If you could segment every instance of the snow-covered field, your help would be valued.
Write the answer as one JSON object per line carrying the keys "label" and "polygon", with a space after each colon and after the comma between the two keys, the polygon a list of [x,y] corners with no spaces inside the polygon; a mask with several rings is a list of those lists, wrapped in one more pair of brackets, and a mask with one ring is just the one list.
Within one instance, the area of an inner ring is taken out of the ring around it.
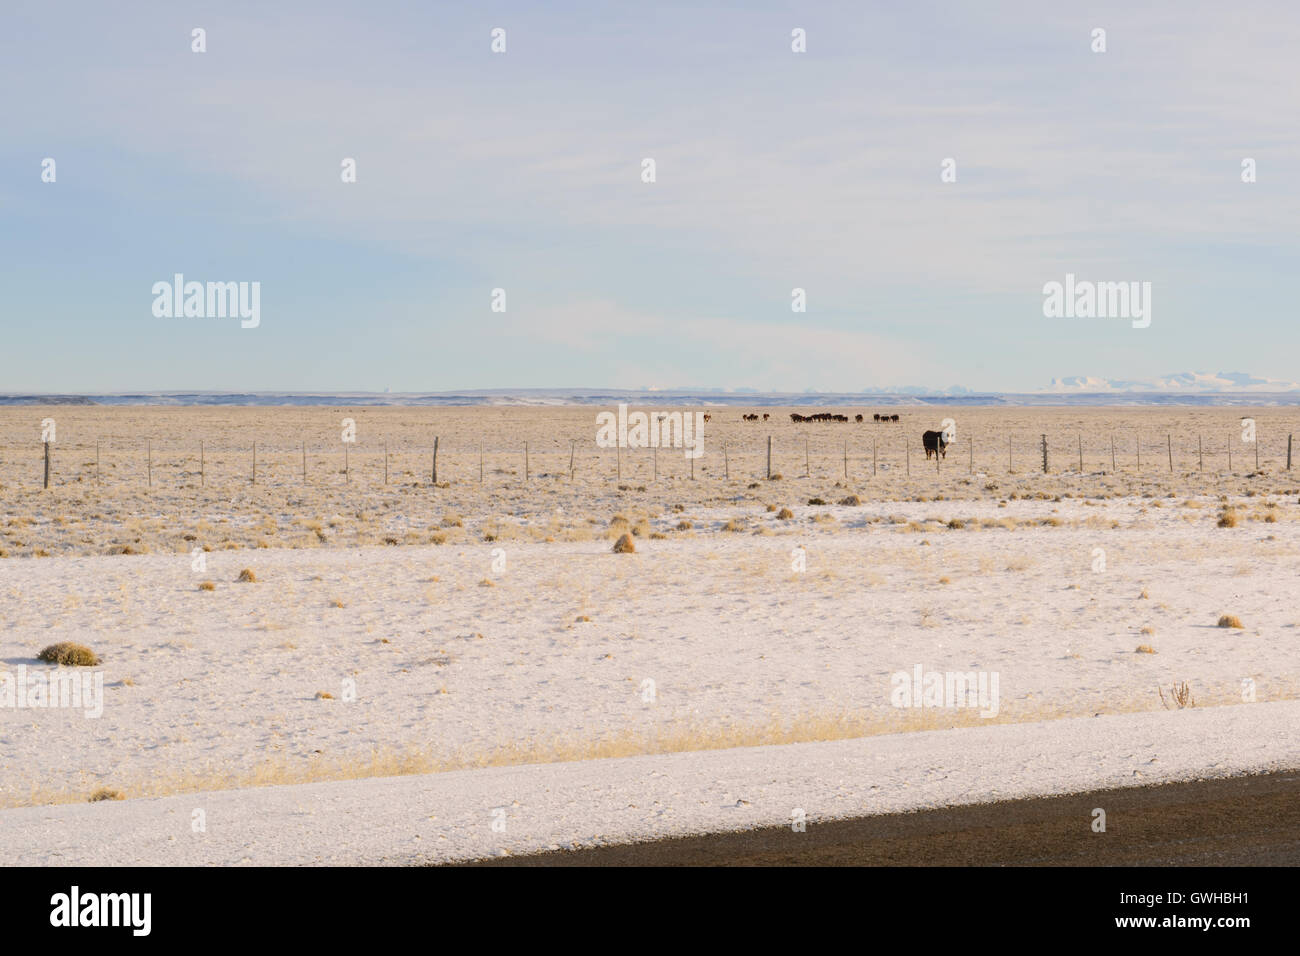
{"label": "snow-covered field", "polygon": [[[709,533],[678,540],[639,538],[636,555],[611,554],[608,542],[209,553],[200,572],[187,554],[7,561],[0,568],[0,663],[42,673],[35,653],[58,640],[81,641],[103,656],[104,707],[97,719],[72,709],[0,709],[0,789],[7,804],[82,799],[101,786],[134,796],[262,782],[279,783],[512,762],[801,740],[988,722],[971,708],[893,707],[891,675],[914,670],[997,674],[999,722],[1163,708],[1156,688],[1187,681],[1198,706],[1241,704],[1252,688],[1256,701],[1292,698],[1300,687],[1300,612],[1291,600],[1300,566],[1300,531],[1292,521],[1217,529],[1212,512],[1134,502],[921,503],[801,510],[791,522],[757,510],[746,519],[769,535]],[[955,530],[923,518],[1020,518],[1017,529]],[[1097,527],[1030,524],[1047,515],[1071,522],[1086,512]],[[828,510],[839,515],[832,531],[800,518]],[[1245,629],[1215,627],[1222,614],[1237,614]],[[235,581],[244,567],[256,573],[255,584]]]}
{"label": "snow-covered field", "polygon": [[[1135,779],[1124,748],[1140,734],[1166,771],[1188,776],[1298,764],[1294,700],[1300,697],[1300,614],[1291,598],[1300,568],[1300,508],[1286,476],[1222,472],[995,474],[993,460],[900,476],[898,446],[869,483],[862,442],[886,433],[863,426],[852,463],[813,457],[810,477],[755,480],[756,461],[712,447],[697,482],[672,473],[655,482],[645,452],[622,463],[636,477],[611,481],[612,456],[527,481],[489,452],[484,485],[463,476],[475,431],[508,445],[522,411],[496,409],[448,411],[462,455],[450,484],[430,488],[409,448],[386,486],[372,456],[365,472],[300,483],[288,458],[259,458],[259,484],[234,485],[227,460],[206,458],[214,487],[196,484],[190,460],[163,450],[151,490],[120,474],[96,486],[92,458],[71,478],[64,445],[53,490],[31,491],[24,462],[0,461],[0,807],[0,839],[47,839],[65,823],[93,821],[65,835],[66,855],[158,862],[171,850],[134,844],[159,838],[154,808],[213,807],[233,828],[184,859],[354,861],[414,857],[400,839],[446,842],[452,857],[752,823],[734,804],[781,780],[759,822],[782,822],[797,794],[826,815],[985,797],[1015,777],[1021,795]],[[102,681],[102,710],[18,706],[15,684],[52,673],[35,655],[58,640],[89,644],[103,663],[77,672]],[[188,410],[56,410],[81,440],[111,425],[121,445]],[[466,837],[486,803],[509,814],[515,800],[538,809],[516,844]],[[287,816],[313,817],[317,843],[268,842],[265,859],[237,836]],[[901,699],[919,669],[923,691],[959,673],[984,684],[985,700]],[[234,410],[213,424],[232,448],[238,422],[265,424],[266,410]],[[981,445],[992,450],[999,420],[993,410],[964,410]],[[372,421],[428,430],[413,409],[375,413]],[[592,410],[543,410],[564,428],[588,428]],[[915,802],[862,801],[880,778]],[[1239,747],[1195,749],[1200,731],[1234,736]],[[271,414],[281,439],[296,419],[343,410]],[[401,802],[428,793],[431,817],[412,818]],[[1084,421],[1094,459],[1107,419]],[[499,781],[526,781],[527,799],[500,794]],[[611,554],[613,538],[632,532],[636,553]],[[729,419],[718,422],[718,437],[755,435]],[[797,433],[775,423],[789,465]],[[1196,411],[1221,434],[1227,409]],[[1114,726],[1118,735],[1080,749],[1086,736]],[[840,784],[821,759],[850,761]],[[658,790],[636,768],[670,776]],[[1216,626],[1224,614],[1239,617],[1242,628]]]}
{"label": "snow-covered field", "polygon": [[436,774],[235,790],[161,798],[0,811],[0,833],[10,865],[354,865],[444,862],[794,823],[801,818],[809,830],[828,819],[1300,767],[1295,731],[1300,722],[1300,701],[1097,717],[765,747],[472,770]]}

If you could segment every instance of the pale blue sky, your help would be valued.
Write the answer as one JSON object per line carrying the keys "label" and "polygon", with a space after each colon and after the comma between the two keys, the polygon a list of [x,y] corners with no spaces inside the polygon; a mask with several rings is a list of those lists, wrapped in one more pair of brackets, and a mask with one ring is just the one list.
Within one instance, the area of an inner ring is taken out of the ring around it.
{"label": "pale blue sky", "polygon": [[[856,391],[908,384],[1030,391],[1068,374],[1143,379],[1186,369],[1235,370],[1295,380],[1300,141],[1300,9],[1289,3],[607,3],[23,3],[0,7],[0,273],[1,391],[440,389],[569,386],[708,386]],[[1069,272],[1085,279],[1152,282],[1153,324],[1042,317],[1042,285]],[[151,286],[178,271],[195,280],[261,282],[261,327],[244,331],[235,320],[153,318]],[[342,158],[356,157],[359,182],[339,182]],[[791,288],[807,289],[808,313],[790,313]],[[507,54],[489,52],[491,28],[507,30]],[[1258,183],[1239,181],[1244,156],[1258,160]],[[507,289],[508,313],[489,311],[492,288]],[[640,182],[641,158],[657,160],[658,183]],[[955,157],[959,182],[940,183],[940,162]],[[190,53],[192,28],[206,28],[208,52]],[[807,30],[808,53],[790,52],[792,28]],[[57,184],[40,182],[42,158],[57,160]],[[1107,53],[1090,52],[1092,28],[1107,29]]]}

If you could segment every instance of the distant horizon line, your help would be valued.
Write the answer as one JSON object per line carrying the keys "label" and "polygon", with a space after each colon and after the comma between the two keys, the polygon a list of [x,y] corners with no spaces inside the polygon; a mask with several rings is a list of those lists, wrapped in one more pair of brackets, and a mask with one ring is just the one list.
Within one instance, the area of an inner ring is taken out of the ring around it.
{"label": "distant horizon line", "polygon": [[173,389],[84,392],[0,392],[0,406],[37,405],[283,406],[288,405],[452,406],[463,405],[580,406],[620,402],[650,404],[696,404],[725,406],[888,405],[1061,405],[1070,406],[1171,405],[1300,405],[1300,390],[1190,390],[1159,391],[1153,389],[1086,391],[932,391],[919,387],[881,391],[839,392],[797,392],[744,389],[676,388],[508,387],[407,392],[356,390],[189,390]]}

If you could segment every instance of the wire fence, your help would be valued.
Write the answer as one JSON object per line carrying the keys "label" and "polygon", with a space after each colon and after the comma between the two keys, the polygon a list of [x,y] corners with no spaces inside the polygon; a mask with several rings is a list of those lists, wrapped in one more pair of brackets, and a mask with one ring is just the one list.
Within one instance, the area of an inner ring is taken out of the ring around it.
{"label": "wire fence", "polygon": [[41,488],[74,483],[223,486],[238,482],[279,486],[287,484],[432,484],[602,478],[617,481],[813,478],[859,481],[932,475],[1059,474],[1095,475],[1230,474],[1291,469],[1292,434],[1256,435],[1254,441],[1243,440],[1240,430],[1216,434],[1135,433],[1093,434],[967,433],[941,450],[926,450],[916,436],[886,431],[835,438],[817,433],[706,441],[699,447],[600,447],[591,439],[544,437],[508,443],[433,442],[426,444],[371,442],[215,442],[187,439],[105,439],[94,442],[0,443],[0,478],[22,485],[29,464],[32,483]]}

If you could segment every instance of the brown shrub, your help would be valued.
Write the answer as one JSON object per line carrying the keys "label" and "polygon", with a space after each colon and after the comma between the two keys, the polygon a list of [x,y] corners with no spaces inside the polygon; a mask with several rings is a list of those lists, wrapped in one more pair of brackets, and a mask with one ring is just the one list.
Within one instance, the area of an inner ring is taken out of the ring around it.
{"label": "brown shrub", "polygon": [[59,642],[43,648],[37,655],[38,660],[45,662],[68,666],[98,666],[102,661],[89,647],[75,642]]}

